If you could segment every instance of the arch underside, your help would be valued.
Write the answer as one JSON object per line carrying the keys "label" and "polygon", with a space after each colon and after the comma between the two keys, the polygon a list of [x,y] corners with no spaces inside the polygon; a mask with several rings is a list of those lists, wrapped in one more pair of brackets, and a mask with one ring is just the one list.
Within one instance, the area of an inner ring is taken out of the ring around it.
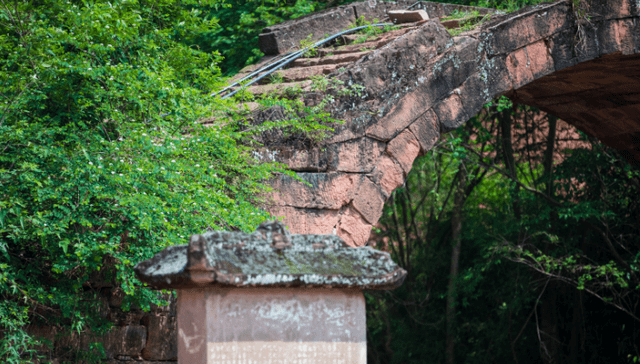
{"label": "arch underside", "polygon": [[431,149],[443,133],[455,129],[477,113],[486,103],[504,94],[519,103],[535,106],[564,120],[613,147],[620,149],[631,163],[640,163],[640,2],[633,0],[592,0],[590,24],[576,19],[569,0],[526,8],[511,14],[500,16],[476,29],[453,38],[438,20],[432,20],[332,75],[348,84],[364,85],[364,95],[339,97],[331,107],[332,116],[347,121],[322,145],[312,149],[270,151],[270,155],[298,173],[310,186],[285,177],[274,180],[273,204],[268,210],[276,216],[285,216],[284,221],[294,233],[337,234],[354,247],[366,244],[372,227],[380,218],[385,201],[395,189],[403,184],[415,158]]}

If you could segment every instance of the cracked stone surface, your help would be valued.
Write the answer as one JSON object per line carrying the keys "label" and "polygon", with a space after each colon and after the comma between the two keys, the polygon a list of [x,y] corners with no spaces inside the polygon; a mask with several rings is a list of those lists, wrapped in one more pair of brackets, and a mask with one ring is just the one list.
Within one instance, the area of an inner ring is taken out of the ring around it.
{"label": "cracked stone surface", "polygon": [[[392,261],[388,253],[369,248],[357,248],[348,246],[342,239],[334,235],[292,235],[281,222],[263,222],[254,233],[216,231],[192,236],[189,245],[170,246],[150,259],[137,264],[134,269],[139,279],[156,289],[182,289],[208,286],[231,287],[289,287],[293,286],[335,288],[378,289],[391,289],[399,287],[407,273]],[[371,183],[371,188],[378,188]]]}
{"label": "cracked stone surface", "polygon": [[[378,220],[384,202],[394,190],[403,184],[415,158],[425,153],[436,144],[441,134],[457,128],[478,112],[484,104],[501,95],[506,95],[517,103],[535,106],[568,122],[584,132],[621,151],[631,164],[640,164],[640,57],[640,2],[633,0],[592,0],[591,24],[584,24],[584,43],[575,42],[577,23],[570,0],[561,0],[521,9],[509,14],[492,14],[490,20],[454,37],[447,30],[460,22],[441,23],[440,18],[461,7],[422,1],[413,10],[425,10],[430,20],[400,25],[400,29],[382,34],[361,44],[353,44],[360,35],[343,36],[344,46],[323,48],[318,51],[319,57],[299,60],[294,67],[282,71],[284,78],[305,82],[304,75],[326,74],[349,85],[357,84],[364,87],[362,96],[341,96],[332,91],[335,101],[326,110],[345,123],[337,126],[330,137],[310,150],[284,148],[273,157],[298,173],[303,180],[314,178],[311,188],[290,178],[274,180],[274,204],[267,209],[276,216],[284,216],[284,223],[297,233],[335,233],[352,246],[366,246],[371,228]],[[328,30],[314,33],[331,33],[331,24],[339,24],[335,12],[381,19],[390,11],[413,5],[413,1],[390,3],[379,1],[373,7],[367,2],[356,3],[276,26],[267,33],[278,43],[277,30],[300,28],[322,18]],[[318,97],[317,92],[311,92],[308,85],[302,86],[304,102],[313,103]],[[284,85],[260,85],[255,90],[268,86],[275,92],[288,86]],[[375,184],[378,192],[369,194],[362,191],[373,191],[371,183]],[[284,37],[282,44],[292,40]]]}

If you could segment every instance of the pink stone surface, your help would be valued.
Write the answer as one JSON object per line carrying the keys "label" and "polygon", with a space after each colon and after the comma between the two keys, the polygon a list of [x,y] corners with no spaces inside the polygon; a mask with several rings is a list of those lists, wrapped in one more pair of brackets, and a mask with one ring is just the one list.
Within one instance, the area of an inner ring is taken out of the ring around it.
{"label": "pink stone surface", "polygon": [[409,129],[406,129],[401,133],[388,144],[387,151],[392,157],[396,159],[403,169],[405,175],[407,175],[411,169],[414,161],[420,152],[420,146],[417,139]]}
{"label": "pink stone surface", "polygon": [[440,135],[438,121],[434,111],[430,109],[411,124],[409,128],[419,142],[420,148],[420,153],[424,154],[430,150],[435,144],[439,138]]}
{"label": "pink stone surface", "polygon": [[365,219],[365,220],[371,224],[376,224],[382,214],[382,211],[384,206],[385,198],[377,185],[372,182],[369,178],[364,178],[353,201],[353,206]]}
{"label": "pink stone surface", "polygon": [[302,364],[347,363],[366,364],[366,322],[364,297],[360,291],[345,289],[329,289],[235,288],[207,287],[202,289],[178,290],[178,359],[179,363],[202,364],[254,364],[281,363]]}
{"label": "pink stone surface", "polygon": [[384,150],[384,143],[368,138],[359,138],[359,139],[337,144],[330,147],[331,153],[329,164],[331,169],[342,172],[363,173],[368,173],[374,168],[379,157]]}
{"label": "pink stone surface", "polygon": [[373,179],[378,182],[388,197],[394,190],[402,185],[405,181],[402,169],[399,164],[386,154],[380,158],[378,165],[372,174]]}
{"label": "pink stone surface", "polygon": [[555,71],[554,63],[549,50],[544,40],[541,40],[526,47],[529,65],[532,74],[535,79],[545,76]]}
{"label": "pink stone surface", "polygon": [[319,208],[336,210],[349,203],[353,197],[355,190],[361,179],[361,175],[356,174],[338,173],[308,173],[304,174],[299,174],[303,179],[311,184],[310,186],[302,182],[299,182],[288,176],[284,176],[271,182],[272,186],[274,190],[272,195],[273,201],[276,206],[288,206],[302,208],[310,208],[314,209]]}
{"label": "pink stone surface", "polygon": [[528,66],[528,58],[526,48],[521,48],[507,56],[506,62],[507,66],[514,88],[516,89],[529,83],[534,80],[534,78],[530,68]]}
{"label": "pink stone surface", "polygon": [[431,102],[427,93],[421,90],[417,90],[404,96],[398,103],[394,105],[387,115],[367,129],[366,134],[371,137],[382,141],[386,141],[392,138],[399,132],[411,124],[416,118],[427,110]]}
{"label": "pink stone surface", "polygon": [[358,211],[350,207],[348,207],[340,218],[340,222],[337,231],[337,235],[343,239],[349,246],[356,247],[365,246],[368,241],[371,231],[372,225],[367,222]]}
{"label": "pink stone surface", "polygon": [[613,20],[603,24],[603,36],[610,41],[603,44],[603,50],[607,53],[611,53],[619,51],[624,55],[634,54],[634,29],[635,25],[633,19],[623,19],[619,20]]}
{"label": "pink stone surface", "polygon": [[266,209],[271,214],[276,217],[285,217],[282,221],[288,228],[292,234],[334,234],[339,218],[338,210],[314,209],[303,209],[285,206],[272,206]]}

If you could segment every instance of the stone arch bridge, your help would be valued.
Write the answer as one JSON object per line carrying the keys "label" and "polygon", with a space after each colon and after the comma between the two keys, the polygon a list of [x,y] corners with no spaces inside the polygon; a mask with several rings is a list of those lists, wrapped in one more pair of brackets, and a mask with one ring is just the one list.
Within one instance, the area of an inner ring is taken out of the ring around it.
{"label": "stone arch bridge", "polygon": [[[320,57],[296,60],[291,68],[282,71],[283,84],[259,85],[252,88],[254,92],[261,93],[293,84],[308,90],[308,78],[315,74],[329,74],[347,85],[356,84],[365,87],[362,96],[341,96],[330,106],[333,117],[347,121],[319,146],[311,149],[270,149],[264,154],[287,165],[312,186],[305,185],[285,176],[272,182],[275,189],[274,204],[268,208],[275,216],[283,216],[293,233],[337,234],[354,247],[366,244],[372,227],[380,218],[385,201],[395,189],[403,184],[415,158],[431,149],[442,133],[455,129],[477,113],[486,102],[505,94],[517,103],[535,106],[572,124],[582,131],[623,152],[630,163],[640,164],[640,0],[580,0],[581,6],[588,6],[588,18],[578,16],[572,0],[542,3],[507,15],[492,14],[491,20],[454,37],[446,30],[449,25],[437,18],[461,7],[425,2],[417,5],[429,13],[431,20],[406,25],[374,40],[329,51],[319,50]],[[407,4],[367,1],[333,9],[266,29],[261,36],[261,47],[265,53],[278,54],[307,36],[310,29],[322,29],[318,33],[330,33],[343,29],[358,16],[382,18],[387,11]],[[304,102],[313,103],[313,93],[308,93]]]}

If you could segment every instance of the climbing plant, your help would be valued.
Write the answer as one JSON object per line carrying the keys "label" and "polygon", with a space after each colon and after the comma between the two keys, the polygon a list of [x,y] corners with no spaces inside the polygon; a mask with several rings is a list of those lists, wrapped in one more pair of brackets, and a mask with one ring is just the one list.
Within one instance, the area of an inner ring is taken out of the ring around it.
{"label": "climbing plant", "polygon": [[[234,103],[208,97],[221,83],[218,54],[199,51],[194,42],[217,27],[217,20],[208,17],[198,8],[223,6],[219,1],[164,1],[148,3],[135,1],[86,2],[47,0],[38,2],[24,1],[0,5],[0,361],[8,363],[32,362],[34,341],[25,329],[27,324],[58,326],[67,332],[89,330],[100,333],[110,326],[100,315],[98,294],[105,281],[124,292],[123,310],[135,307],[146,309],[162,301],[134,277],[132,266],[171,244],[187,243],[189,235],[211,229],[252,229],[269,215],[259,208],[266,189],[263,181],[275,172],[283,172],[278,165],[255,160],[253,146],[227,116]],[[75,361],[80,353],[71,353],[62,360]],[[99,345],[89,358],[100,359]]]}

